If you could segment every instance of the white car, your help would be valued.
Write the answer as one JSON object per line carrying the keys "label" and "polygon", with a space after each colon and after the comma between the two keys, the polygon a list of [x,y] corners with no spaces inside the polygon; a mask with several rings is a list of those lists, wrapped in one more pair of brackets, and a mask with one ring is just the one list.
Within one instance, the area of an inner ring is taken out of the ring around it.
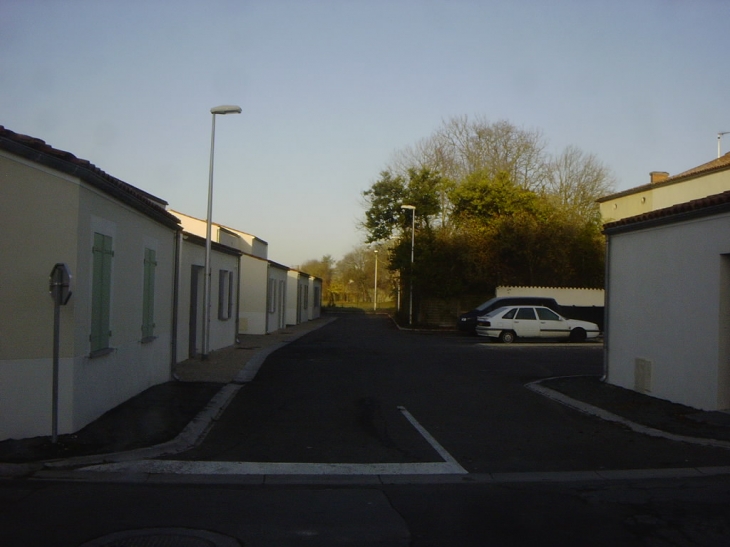
{"label": "white car", "polygon": [[548,308],[540,306],[505,306],[497,309],[477,319],[476,331],[478,335],[498,339],[504,343],[511,343],[517,338],[547,338],[568,339],[572,341],[584,341],[590,338],[596,338],[599,334],[599,326],[590,322],[565,318]]}

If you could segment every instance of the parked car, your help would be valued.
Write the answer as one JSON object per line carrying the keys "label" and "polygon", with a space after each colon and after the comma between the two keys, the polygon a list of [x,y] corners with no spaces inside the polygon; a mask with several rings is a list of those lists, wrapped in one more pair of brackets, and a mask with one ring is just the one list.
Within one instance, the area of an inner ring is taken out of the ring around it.
{"label": "parked car", "polygon": [[517,338],[535,338],[568,339],[576,342],[580,342],[590,338],[595,338],[600,334],[598,325],[590,322],[565,318],[549,308],[542,306],[506,306],[494,310],[488,314],[478,318],[476,329],[478,335],[497,339],[504,343],[512,343]]}
{"label": "parked car", "polygon": [[503,306],[522,305],[535,305],[548,307],[554,311],[561,313],[561,308],[554,298],[544,297],[516,296],[509,296],[505,297],[495,297],[483,303],[474,309],[461,315],[458,321],[458,330],[466,332],[473,333],[477,325],[477,318]]}

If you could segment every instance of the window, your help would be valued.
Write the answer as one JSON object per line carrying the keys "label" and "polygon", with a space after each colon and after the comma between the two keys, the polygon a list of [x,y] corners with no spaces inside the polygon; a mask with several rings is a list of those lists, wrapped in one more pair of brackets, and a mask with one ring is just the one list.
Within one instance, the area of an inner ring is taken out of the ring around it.
{"label": "window", "polygon": [[503,318],[506,319],[513,319],[518,309],[519,308],[514,308],[512,309],[503,315]]}
{"label": "window", "polygon": [[321,295],[320,288],[321,287],[318,286],[314,287],[314,304],[313,304],[315,308],[321,306]]}
{"label": "window", "polygon": [[148,341],[154,337],[154,301],[155,287],[156,251],[145,247],[144,262],[143,308],[142,329],[142,337],[143,341]]}
{"label": "window", "polygon": [[223,320],[227,320],[232,316],[233,298],[233,272],[226,270],[219,270],[219,287],[218,310],[218,319]]}
{"label": "window", "polygon": [[535,312],[533,308],[518,308],[518,310],[515,318],[519,320],[536,320]]}
{"label": "window", "polygon": [[308,294],[309,286],[304,284],[303,289],[304,287],[303,298],[303,308],[306,309],[308,308],[308,300],[309,296]]}
{"label": "window", "polygon": [[551,310],[544,308],[536,308],[537,313],[540,320],[547,320],[556,321],[560,320],[560,316]]}
{"label": "window", "polygon": [[113,253],[112,244],[112,237],[98,233],[94,233],[92,279],[92,288],[90,349],[92,354],[108,350],[111,336],[110,323],[111,275]]}

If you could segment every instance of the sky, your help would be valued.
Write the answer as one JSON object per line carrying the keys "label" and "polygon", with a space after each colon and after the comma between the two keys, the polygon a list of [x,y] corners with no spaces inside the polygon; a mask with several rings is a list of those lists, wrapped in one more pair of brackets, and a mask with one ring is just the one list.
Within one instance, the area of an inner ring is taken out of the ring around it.
{"label": "sky", "polygon": [[[727,0],[446,0],[0,0],[0,126],[32,136],[89,161],[111,175],[167,201],[170,208],[202,219],[206,218],[211,142],[211,107],[228,104],[241,106],[242,114],[216,116],[213,220],[268,241],[271,260],[294,267],[329,254],[337,261],[365,241],[360,226],[365,210],[362,196],[397,153],[432,135],[446,120],[463,116],[508,122],[527,130],[539,130],[555,155],[571,144],[601,160],[616,175],[618,191],[648,183],[650,171],[681,172],[717,158],[718,131],[730,131],[730,73],[728,69],[730,4]],[[729,134],[722,141],[723,153],[730,151]]]}

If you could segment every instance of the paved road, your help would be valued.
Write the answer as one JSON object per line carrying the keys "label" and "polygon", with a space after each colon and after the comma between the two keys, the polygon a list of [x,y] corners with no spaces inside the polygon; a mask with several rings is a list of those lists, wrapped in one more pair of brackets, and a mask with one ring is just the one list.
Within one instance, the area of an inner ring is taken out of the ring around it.
{"label": "paved road", "polygon": [[[398,331],[385,317],[347,316],[272,354],[253,381],[243,387],[200,447],[170,459],[142,463],[211,471],[210,475],[149,474],[132,462],[122,464],[123,474],[75,473],[69,483],[50,473],[30,479],[0,481],[0,544],[4,547],[73,547],[183,545],[194,547],[338,545],[412,547],[509,545],[611,546],[713,546],[730,544],[730,475],[671,477],[669,469],[728,465],[729,451],[646,437],[619,426],[577,413],[524,388],[525,383],[550,376],[600,373],[601,348],[593,345],[534,344],[503,346],[468,337]],[[594,470],[667,469],[662,478],[631,477],[587,479]],[[264,475],[216,475],[222,465],[235,466],[256,461]],[[289,465],[304,473],[342,471],[345,464],[357,473],[346,476],[270,474],[274,468]],[[408,475],[431,464],[443,474]]]}
{"label": "paved road", "polygon": [[[385,316],[345,316],[271,355],[256,377],[242,389],[200,447],[173,458],[177,460],[244,462],[286,462],[368,464],[419,464],[445,461],[441,448],[469,473],[531,472],[711,466],[728,464],[727,450],[698,447],[638,435],[621,426],[605,422],[573,411],[524,388],[524,384],[545,377],[601,373],[602,349],[598,344],[530,344],[506,346],[474,337],[399,331]],[[403,473],[416,468],[402,466]]]}

